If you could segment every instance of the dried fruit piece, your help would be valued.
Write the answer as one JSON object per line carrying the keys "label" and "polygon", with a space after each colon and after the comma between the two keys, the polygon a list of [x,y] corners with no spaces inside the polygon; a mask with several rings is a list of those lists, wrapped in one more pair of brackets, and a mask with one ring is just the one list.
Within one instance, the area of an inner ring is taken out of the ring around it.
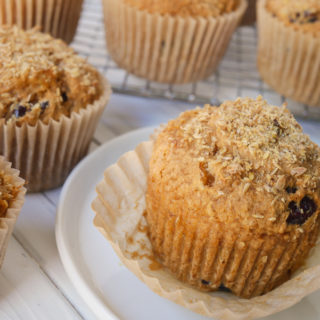
{"label": "dried fruit piece", "polygon": [[309,217],[315,212],[317,208],[315,202],[311,199],[309,197],[306,196],[301,200],[300,204],[300,208],[303,213]]}
{"label": "dried fruit piece", "polygon": [[40,103],[41,109],[43,112],[49,105],[49,101],[44,101]]}
{"label": "dried fruit piece", "polygon": [[63,102],[67,102],[68,101],[68,97],[66,92],[62,91],[61,95]]}
{"label": "dried fruit piece", "polygon": [[296,193],[297,189],[296,187],[291,187],[289,186],[285,189],[288,194],[292,194]]}
{"label": "dried fruit piece", "polygon": [[16,118],[22,117],[26,114],[27,110],[27,108],[25,106],[21,105],[20,105],[14,110],[14,114]]}
{"label": "dried fruit piece", "polygon": [[225,292],[229,292],[230,294],[231,290],[230,289],[224,286],[224,284],[221,284],[219,288],[219,291]]}
{"label": "dried fruit piece", "polygon": [[290,202],[288,206],[290,213],[286,221],[289,224],[296,224],[301,225],[309,218],[314,214],[317,208],[315,202],[307,196],[306,196],[300,201],[300,205],[298,206],[296,202],[292,201]]}

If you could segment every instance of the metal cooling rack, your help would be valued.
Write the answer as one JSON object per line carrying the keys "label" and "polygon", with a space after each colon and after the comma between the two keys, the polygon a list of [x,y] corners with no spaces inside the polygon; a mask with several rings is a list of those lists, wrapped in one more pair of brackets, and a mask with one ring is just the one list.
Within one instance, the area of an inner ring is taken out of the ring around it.
{"label": "metal cooling rack", "polygon": [[[191,84],[185,85],[166,85],[148,81],[134,76],[119,68],[112,60],[106,51],[102,5],[101,0],[85,0],[82,14],[76,35],[72,45],[79,54],[85,57],[107,77],[111,84],[114,92],[139,96],[157,98],[161,98],[184,101],[202,105],[206,103],[218,104],[222,101],[229,99],[233,99],[239,96],[250,96],[255,97],[261,93],[271,104],[280,105],[285,101],[285,98],[275,92],[262,82],[256,68],[256,61],[257,37],[255,27],[244,27],[238,28],[233,37],[227,52],[219,66],[218,70],[206,80]],[[294,114],[300,117],[320,120],[320,108],[313,108],[298,103],[288,99],[288,106]]]}

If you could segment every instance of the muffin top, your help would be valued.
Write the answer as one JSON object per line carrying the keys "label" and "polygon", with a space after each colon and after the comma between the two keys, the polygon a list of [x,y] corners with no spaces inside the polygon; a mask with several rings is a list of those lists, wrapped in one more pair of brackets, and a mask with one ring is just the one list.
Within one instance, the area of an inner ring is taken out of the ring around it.
{"label": "muffin top", "polygon": [[10,208],[12,203],[16,198],[22,186],[13,181],[14,177],[13,176],[6,173],[2,170],[0,170],[0,217],[4,217],[6,214],[8,208]]}
{"label": "muffin top", "polygon": [[174,0],[176,1],[168,0],[124,0],[124,2],[128,4],[141,10],[145,10],[149,13],[158,13],[162,15],[169,14],[169,15],[186,17],[191,16],[216,17],[226,13],[229,13],[235,10],[238,6],[239,0]]}
{"label": "muffin top", "polygon": [[51,119],[58,120],[62,115],[69,116],[73,111],[77,112],[100,97],[102,93],[102,85],[98,72],[83,59],[76,54],[73,49],[69,48],[63,41],[54,39],[50,35],[41,33],[35,30],[24,31],[16,27],[0,27],[0,117],[7,121],[14,121],[19,125],[26,123],[33,125],[40,119],[46,124]]}
{"label": "muffin top", "polygon": [[161,206],[173,214],[179,216],[187,215],[197,221],[214,221],[236,228],[244,228],[260,234],[292,234],[307,231],[315,221],[319,214],[320,202],[320,148],[310,140],[285,106],[281,107],[271,106],[260,97],[256,100],[247,98],[224,102],[220,107],[207,106],[182,113],[177,119],[171,121],[159,135],[155,143],[150,163],[148,189],[151,183],[154,194],[163,194]]}
{"label": "muffin top", "polygon": [[267,6],[268,10],[272,12],[276,16],[288,25],[295,27],[294,28],[315,34],[320,34],[320,0],[267,0]]}

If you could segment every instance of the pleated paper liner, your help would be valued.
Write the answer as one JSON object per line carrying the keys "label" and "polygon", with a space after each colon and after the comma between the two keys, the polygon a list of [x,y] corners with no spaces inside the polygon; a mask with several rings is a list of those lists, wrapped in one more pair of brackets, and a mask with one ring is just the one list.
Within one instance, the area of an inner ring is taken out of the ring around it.
{"label": "pleated paper liner", "polygon": [[101,97],[92,104],[82,109],[78,112],[72,112],[70,117],[62,115],[58,122],[52,119],[48,124],[38,121],[36,125],[32,126],[25,123],[19,127],[13,122],[5,123],[3,118],[0,123],[0,154],[4,155],[7,160],[11,162],[15,168],[19,169],[22,177],[27,181],[26,185],[29,192],[36,192],[54,188],[60,186],[77,163],[86,155],[93,135],[101,115],[109,99],[111,92],[108,82],[101,75],[101,80],[104,89]]}
{"label": "pleated paper liner", "polygon": [[36,26],[39,26],[41,31],[45,33],[50,33],[53,37],[62,39],[68,43],[71,42],[75,34],[82,7],[83,0],[9,0],[0,0],[0,24],[14,25],[15,24],[24,29],[29,29]]}
{"label": "pleated paper liner", "polygon": [[230,294],[219,292],[206,293],[197,290],[175,279],[170,272],[160,266],[155,259],[147,233],[146,220],[144,214],[146,206],[145,201],[145,195],[147,184],[148,165],[152,150],[153,142],[149,141],[141,144],[133,151],[127,153],[121,157],[117,163],[111,166],[105,171],[103,180],[97,187],[98,197],[94,200],[92,207],[96,214],[94,224],[110,242],[123,263],[130,270],[156,293],[177,303],[193,311],[212,318],[225,320],[244,319],[249,320],[273,314],[294,305],[307,295],[320,288],[320,246],[315,247],[306,262],[303,268],[299,269],[292,278],[280,286],[266,294],[250,299],[242,299]]}
{"label": "pleated paper liner", "polygon": [[103,0],[108,51],[112,58],[120,67],[137,76],[150,80],[165,83],[185,83],[197,81],[205,78],[214,72],[219,62],[227,49],[231,36],[238,25],[245,11],[247,4],[246,0],[240,0],[239,6],[235,11],[216,18],[189,17],[185,18],[174,16],[155,14],[150,14],[145,11],[128,6],[121,0]]}
{"label": "pleated paper liner", "polygon": [[248,0],[248,6],[246,11],[241,22],[241,25],[251,25],[255,23],[256,21],[256,4],[258,0]]}
{"label": "pleated paper liner", "polygon": [[320,36],[307,33],[286,25],[266,9],[266,0],[261,0],[258,4],[258,32],[259,36],[258,67],[262,79],[276,91],[286,97],[311,106],[320,106],[320,83],[319,79],[320,61]]}
{"label": "pleated paper liner", "polygon": [[23,186],[25,181],[19,177],[19,171],[12,168],[10,163],[5,160],[4,157],[0,156],[0,171],[4,171],[4,174],[14,177],[12,183],[15,186],[20,187],[20,189],[16,197],[16,198],[7,210],[5,216],[0,217],[0,268],[3,262],[10,237],[12,233],[13,229],[22,207],[23,206],[26,189]]}
{"label": "pleated paper liner", "polygon": [[242,298],[251,298],[268,292],[288,279],[290,274],[300,266],[302,258],[306,256],[316,240],[319,233],[319,218],[311,232],[301,234],[298,230],[295,239],[281,240],[276,236],[269,236],[265,239],[249,231],[239,228],[236,234],[229,226],[218,222],[210,223],[199,220],[195,222],[189,217],[180,220],[174,213],[159,209],[157,205],[158,198],[153,195],[152,187],[147,196],[154,197],[155,209],[152,201],[147,201],[147,210],[146,219],[149,226],[149,237],[155,254],[161,261],[176,277],[184,282],[207,291],[211,289],[218,289],[221,285]]}

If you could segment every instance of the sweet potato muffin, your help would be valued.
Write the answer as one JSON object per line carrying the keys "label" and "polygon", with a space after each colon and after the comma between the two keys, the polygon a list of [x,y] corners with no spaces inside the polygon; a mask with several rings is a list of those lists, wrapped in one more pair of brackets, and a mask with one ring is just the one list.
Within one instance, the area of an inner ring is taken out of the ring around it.
{"label": "sweet potato muffin", "polygon": [[68,43],[70,43],[75,35],[82,7],[83,0],[38,0],[34,1],[30,0],[0,0],[0,25],[16,25],[21,28],[26,30],[38,26],[43,33],[50,33],[53,37],[62,39]]}
{"label": "sweet potato muffin", "polygon": [[16,27],[2,26],[0,30],[0,133],[2,139],[0,145],[0,153],[6,157],[27,181],[28,191],[38,191],[59,186],[64,180],[73,167],[83,158],[86,153],[97,123],[110,95],[110,89],[106,80],[89,64],[62,41],[34,30],[25,31]]}
{"label": "sweet potato muffin", "polygon": [[260,0],[258,4],[258,67],[261,77],[269,86],[282,95],[307,105],[318,107],[320,106],[320,83],[319,79],[320,57],[320,2],[317,0]]}
{"label": "sweet potato muffin", "polygon": [[[21,190],[23,187],[23,180],[18,180],[21,183],[17,183],[17,178],[17,177],[9,173],[2,169],[1,171],[0,169],[0,217],[4,217],[6,214],[8,210],[8,208],[12,207],[13,204],[16,199],[18,194]],[[2,158],[1,156],[0,161],[3,162],[3,156]]]}
{"label": "sweet potato muffin", "polygon": [[182,113],[178,118],[169,122],[155,142],[150,163],[146,199],[149,234],[154,252],[164,266],[168,267],[174,275],[183,281],[203,290],[229,289],[238,296],[248,298],[266,293],[285,281],[302,263],[315,243],[319,233],[320,183],[320,149],[303,132],[300,126],[286,108],[268,105],[261,97],[256,100],[247,98],[224,102],[220,107],[207,106]]}
{"label": "sweet potato muffin", "polygon": [[63,41],[54,39],[47,34],[40,33],[35,30],[24,31],[16,27],[1,27],[0,32],[0,94],[1,98],[0,111],[0,117],[7,121],[14,121],[18,126],[25,122],[33,126],[39,120],[47,124],[51,119],[58,120],[63,115],[70,117],[71,112],[76,112],[97,100],[101,96],[103,88],[98,72],[82,58],[75,53],[73,49],[67,46]]}
{"label": "sweet potato muffin", "polygon": [[178,84],[194,82],[205,78],[212,74],[216,69],[227,48],[232,35],[241,20],[247,5],[247,0],[180,0],[176,1],[146,0],[103,0],[106,32],[106,39],[108,51],[113,60],[123,69],[137,76],[161,83]]}

